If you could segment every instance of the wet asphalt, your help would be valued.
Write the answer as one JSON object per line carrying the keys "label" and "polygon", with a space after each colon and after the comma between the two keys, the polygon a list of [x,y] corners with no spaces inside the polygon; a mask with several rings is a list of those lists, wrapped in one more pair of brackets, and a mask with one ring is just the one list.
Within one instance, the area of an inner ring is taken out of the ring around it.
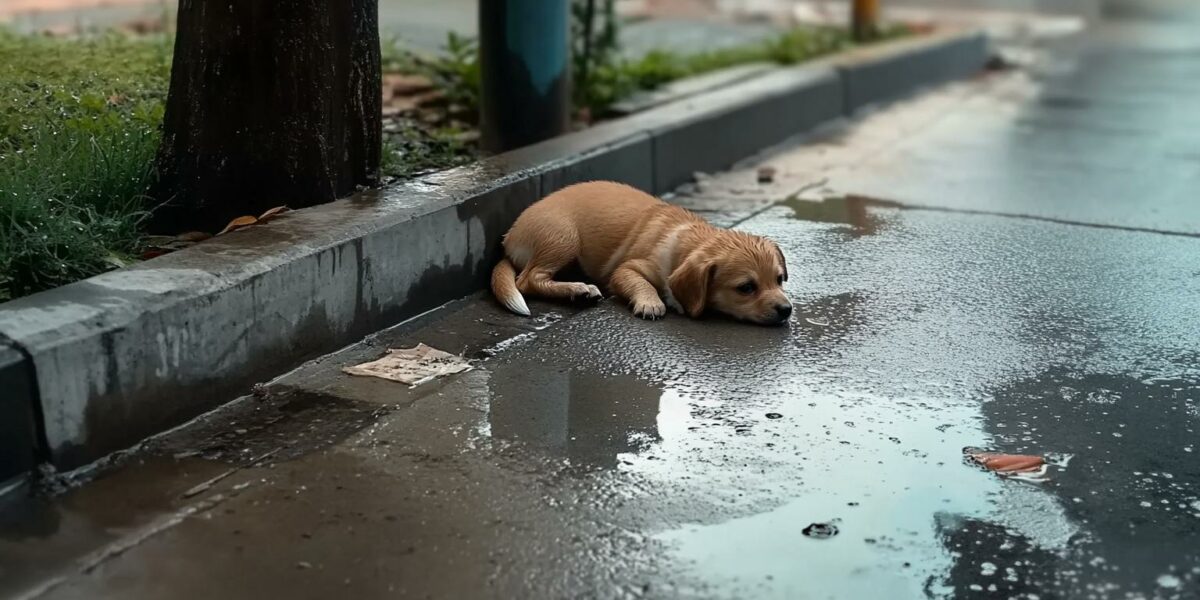
{"label": "wet asphalt", "polygon": [[[55,498],[18,502],[0,515],[0,594],[36,598],[477,597],[562,598],[1200,598],[1200,158],[1199,87],[1200,42],[1144,33],[1150,23],[1114,23],[1082,38],[1057,42],[1034,63],[928,93],[777,149],[729,173],[702,178],[673,198],[719,223],[775,238],[790,261],[789,290],[797,309],[788,327],[764,328],[714,319],[642,322],[611,300],[590,308],[534,303],[534,320],[507,315],[485,296],[464,299],[306,366],[120,460],[92,481]],[[466,355],[476,369],[414,388],[342,374],[339,369],[418,342]],[[1006,480],[964,462],[964,446],[1048,457],[1048,482]],[[773,183],[755,181],[760,164],[777,168]]]}

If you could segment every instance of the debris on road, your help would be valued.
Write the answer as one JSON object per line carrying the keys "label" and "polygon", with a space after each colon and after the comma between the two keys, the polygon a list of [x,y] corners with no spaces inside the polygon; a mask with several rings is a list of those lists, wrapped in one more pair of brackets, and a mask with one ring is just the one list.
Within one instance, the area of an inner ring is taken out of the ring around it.
{"label": "debris on road", "polygon": [[774,181],[776,173],[776,167],[764,166],[757,169],[757,179],[758,183],[763,184],[771,183]]}
{"label": "debris on road", "polygon": [[985,451],[977,448],[964,448],[963,453],[971,463],[1002,476],[1037,482],[1046,480],[1047,466],[1044,457],[1033,455],[1019,455]]}
{"label": "debris on road", "polygon": [[345,374],[376,377],[415,386],[442,376],[468,371],[472,368],[466,358],[435,349],[422,343],[410,349],[389,349],[387,355],[377,360],[362,364],[343,368]]}
{"label": "debris on road", "polygon": [[837,535],[838,531],[837,527],[830,523],[813,523],[802,530],[802,534],[808,537],[819,539],[826,539]]}

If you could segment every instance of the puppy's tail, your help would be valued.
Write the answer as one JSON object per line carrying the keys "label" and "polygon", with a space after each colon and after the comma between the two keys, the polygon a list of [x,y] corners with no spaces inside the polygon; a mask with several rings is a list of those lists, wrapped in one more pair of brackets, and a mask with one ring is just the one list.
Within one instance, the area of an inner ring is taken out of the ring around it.
{"label": "puppy's tail", "polygon": [[495,297],[508,309],[514,313],[525,316],[530,316],[530,311],[525,300],[517,288],[516,283],[516,270],[508,258],[502,258],[493,270],[491,281],[491,288]]}

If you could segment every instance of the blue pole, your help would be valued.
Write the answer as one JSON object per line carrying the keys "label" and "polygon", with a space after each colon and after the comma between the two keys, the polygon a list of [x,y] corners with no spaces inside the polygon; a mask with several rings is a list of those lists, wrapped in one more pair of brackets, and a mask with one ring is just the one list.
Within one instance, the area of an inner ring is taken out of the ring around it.
{"label": "blue pole", "polygon": [[482,84],[481,96],[481,127],[483,148],[489,152],[501,152],[557,136],[568,130],[570,118],[570,79],[569,0],[479,0],[480,63]]}

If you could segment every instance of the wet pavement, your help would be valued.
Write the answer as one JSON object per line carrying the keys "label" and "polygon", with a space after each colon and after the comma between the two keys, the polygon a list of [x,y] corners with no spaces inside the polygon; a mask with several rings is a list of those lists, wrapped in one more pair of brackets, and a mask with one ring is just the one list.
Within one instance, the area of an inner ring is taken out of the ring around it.
{"label": "wet pavement", "polygon": [[[0,518],[0,595],[33,598],[473,597],[584,598],[1197,598],[1200,587],[1200,202],[1187,200],[1200,174],[1200,105],[1184,102],[1199,85],[1200,54],[1184,40],[1130,33],[1138,24],[1109,25],[1082,39],[1056,43],[1046,59],[929,93],[778,149],[729,173],[703,178],[673,198],[721,224],[773,237],[788,257],[796,312],[789,327],[763,328],[714,319],[641,322],[611,300],[589,308],[534,303],[535,320],[507,315],[485,296],[471,297],[300,368],[231,405],[119,459],[97,478],[51,500],[15,502]],[[415,388],[342,374],[340,369],[419,342],[470,357],[476,369]],[[963,461],[968,446],[1048,457],[1048,482],[1005,480]],[[759,164],[777,168],[773,183],[755,181]]]}

